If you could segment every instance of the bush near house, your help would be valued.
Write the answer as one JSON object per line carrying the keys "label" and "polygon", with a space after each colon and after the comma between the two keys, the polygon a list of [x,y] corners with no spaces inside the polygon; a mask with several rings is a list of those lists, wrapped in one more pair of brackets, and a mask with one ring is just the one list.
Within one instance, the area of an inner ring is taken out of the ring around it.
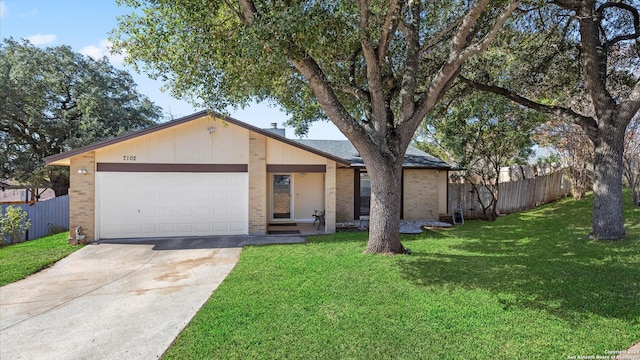
{"label": "bush near house", "polygon": [[32,274],[50,266],[59,260],[80,249],[82,246],[73,246],[69,245],[67,240],[69,236],[69,232],[65,232],[13,245],[8,245],[0,247],[0,286],[8,284],[24,278]]}
{"label": "bush near house", "polygon": [[307,244],[245,248],[238,264],[165,354],[164,359],[239,359],[280,358],[303,359],[553,359],[583,356],[611,356],[606,352],[626,349],[640,340],[640,209],[633,209],[628,191],[625,195],[625,216],[628,235],[625,240],[596,242],[585,238],[590,228],[592,195],[581,201],[566,199],[532,210],[499,218],[493,223],[470,221],[451,230],[429,230],[420,235],[404,236],[403,243],[413,251],[413,255],[377,256],[362,254],[368,240],[365,233],[343,233],[311,238]]}

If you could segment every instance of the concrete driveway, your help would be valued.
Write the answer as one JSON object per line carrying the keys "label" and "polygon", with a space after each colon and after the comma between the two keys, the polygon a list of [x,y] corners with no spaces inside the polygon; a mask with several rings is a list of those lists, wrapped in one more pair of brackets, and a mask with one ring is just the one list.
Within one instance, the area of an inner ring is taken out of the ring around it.
{"label": "concrete driveway", "polygon": [[143,240],[121,240],[88,245],[49,268],[25,279],[0,288],[0,359],[154,359],[160,357],[180,332],[237,263],[243,245],[294,242],[304,242],[302,237],[235,237],[210,237]]}

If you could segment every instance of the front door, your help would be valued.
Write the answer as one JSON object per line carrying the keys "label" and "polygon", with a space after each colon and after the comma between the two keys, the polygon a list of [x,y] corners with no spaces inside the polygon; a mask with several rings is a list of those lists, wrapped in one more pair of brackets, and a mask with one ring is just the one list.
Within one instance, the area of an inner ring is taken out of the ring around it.
{"label": "front door", "polygon": [[292,175],[273,175],[272,180],[272,216],[274,220],[290,220],[292,217],[291,211]]}

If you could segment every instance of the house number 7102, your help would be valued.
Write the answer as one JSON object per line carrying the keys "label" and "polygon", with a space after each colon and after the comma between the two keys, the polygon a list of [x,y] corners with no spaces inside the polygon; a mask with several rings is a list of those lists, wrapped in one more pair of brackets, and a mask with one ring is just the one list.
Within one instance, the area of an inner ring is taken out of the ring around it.
{"label": "house number 7102", "polygon": [[125,155],[124,157],[123,155],[123,160],[126,161],[136,161],[136,156],[134,155]]}

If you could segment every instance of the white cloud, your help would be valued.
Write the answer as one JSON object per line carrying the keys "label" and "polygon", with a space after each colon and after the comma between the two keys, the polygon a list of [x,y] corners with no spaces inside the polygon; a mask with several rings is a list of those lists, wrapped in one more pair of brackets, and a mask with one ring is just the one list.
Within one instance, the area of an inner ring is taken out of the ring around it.
{"label": "white cloud", "polygon": [[3,17],[5,17],[7,14],[7,7],[5,3],[4,2],[0,2],[0,18]]}
{"label": "white cloud", "polygon": [[33,45],[44,45],[49,44],[55,41],[57,37],[55,34],[38,34],[26,37],[26,39],[30,41]]}
{"label": "white cloud", "polygon": [[112,44],[109,40],[103,39],[97,45],[90,45],[83,47],[80,51],[81,54],[91,57],[96,60],[98,60],[105,56],[106,56],[113,65],[122,65],[124,58],[124,54],[111,54],[110,51]]}

